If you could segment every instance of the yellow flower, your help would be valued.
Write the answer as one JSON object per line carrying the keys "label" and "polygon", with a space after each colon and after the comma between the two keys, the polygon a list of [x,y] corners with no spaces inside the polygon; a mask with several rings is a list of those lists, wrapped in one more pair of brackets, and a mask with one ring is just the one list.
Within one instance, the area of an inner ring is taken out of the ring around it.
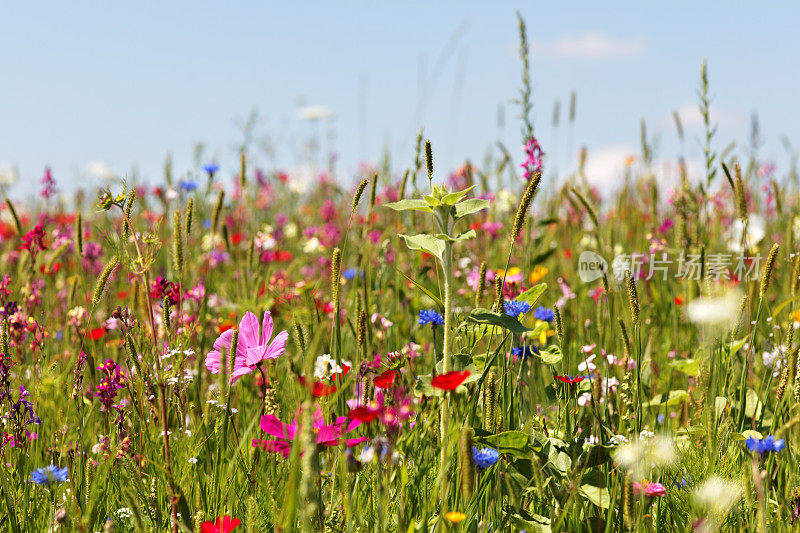
{"label": "yellow flower", "polygon": [[446,512],[445,516],[450,522],[455,523],[459,523],[465,519],[466,515],[463,513],[455,511],[451,511],[447,513]]}
{"label": "yellow flower", "polygon": [[635,161],[635,157],[633,156],[628,156],[625,160],[625,165],[626,167],[630,167],[634,162]]}
{"label": "yellow flower", "polygon": [[532,285],[536,284],[543,279],[545,275],[549,272],[548,268],[542,266],[536,265],[533,270],[529,276],[529,280]]}
{"label": "yellow flower", "polygon": [[524,278],[519,267],[512,267],[507,270],[500,269],[496,271],[496,276],[499,276],[501,279],[504,278],[506,283],[521,283]]}
{"label": "yellow flower", "polygon": [[795,310],[790,313],[789,316],[795,323],[800,323],[800,310]]}

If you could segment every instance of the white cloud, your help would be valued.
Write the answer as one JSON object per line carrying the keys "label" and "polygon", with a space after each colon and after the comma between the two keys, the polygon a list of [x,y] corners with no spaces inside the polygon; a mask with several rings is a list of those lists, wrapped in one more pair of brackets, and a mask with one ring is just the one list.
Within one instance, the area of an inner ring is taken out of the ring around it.
{"label": "white cloud", "polygon": [[[631,172],[633,176],[640,175],[642,168],[640,149],[628,144],[616,144],[588,150],[584,170],[586,179],[590,185],[598,187],[605,191],[613,190],[623,185],[627,166],[631,164]],[[651,171],[657,176],[660,186],[670,188],[678,185],[681,181],[681,170],[679,162],[673,159],[658,159],[651,164]],[[702,161],[695,159],[687,159],[686,164],[686,173],[690,182],[696,182],[703,174],[703,166]],[[577,156],[573,167],[577,167]]]}
{"label": "white cloud", "polygon": [[596,31],[590,31],[577,35],[563,35],[549,42],[533,42],[532,51],[534,55],[539,54],[543,56],[559,58],[603,59],[636,57],[642,55],[647,47],[645,40],[639,37],[633,38],[619,38]]}
{"label": "white cloud", "polygon": [[101,161],[91,161],[86,166],[82,173],[86,177],[92,179],[106,180],[107,181],[112,180],[116,178],[116,174],[111,166]]}
{"label": "white cloud", "polygon": [[312,105],[303,107],[297,110],[298,117],[302,120],[306,120],[310,121],[327,119],[334,117],[334,111],[330,107],[322,105]]}

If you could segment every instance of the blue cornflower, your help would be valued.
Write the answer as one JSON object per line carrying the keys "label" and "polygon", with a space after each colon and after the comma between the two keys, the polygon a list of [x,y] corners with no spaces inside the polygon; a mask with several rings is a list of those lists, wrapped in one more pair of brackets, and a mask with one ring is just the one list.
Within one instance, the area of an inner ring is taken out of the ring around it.
{"label": "blue cornflower", "polygon": [[219,165],[214,163],[210,163],[203,166],[203,170],[213,177],[214,172],[215,173],[220,169]]}
{"label": "blue cornflower", "polygon": [[472,451],[473,458],[477,467],[483,469],[485,469],[495,464],[499,459],[499,454],[498,450],[490,448],[483,448],[479,450],[477,447],[473,446]]}
{"label": "blue cornflower", "polygon": [[537,346],[528,345],[523,347],[512,347],[511,354],[518,357],[527,357],[531,356],[535,354],[539,354],[539,350]]}
{"label": "blue cornflower", "polygon": [[212,223],[211,219],[204,219],[201,223],[205,230],[206,229],[210,229],[212,225]]}
{"label": "blue cornflower", "polygon": [[551,322],[555,319],[555,315],[553,310],[543,306],[541,306],[536,309],[534,313],[534,317],[539,320],[547,322]]}
{"label": "blue cornflower", "polygon": [[342,273],[342,277],[348,281],[353,279],[357,276],[364,277],[364,272],[358,269],[353,267],[354,268],[349,268],[345,269]]}
{"label": "blue cornflower", "polygon": [[434,326],[439,325],[443,325],[444,321],[442,316],[433,309],[424,309],[419,312],[418,324],[423,325],[430,324]]}
{"label": "blue cornflower", "polygon": [[68,480],[68,467],[60,468],[52,464],[48,466],[34,470],[31,475],[31,480],[37,484],[45,486],[49,488],[51,484],[57,484]]}
{"label": "blue cornflower", "polygon": [[179,182],[179,185],[183,190],[188,191],[192,191],[198,188],[198,184],[196,181],[188,180],[183,180]]}
{"label": "blue cornflower", "polygon": [[771,452],[778,452],[785,448],[785,439],[775,439],[774,436],[770,435],[762,439],[757,439],[751,436],[746,441],[746,445],[750,451],[758,453],[759,455]]}
{"label": "blue cornflower", "polygon": [[531,305],[525,302],[517,300],[506,300],[504,306],[505,314],[514,317],[518,317],[519,315],[527,313],[531,309]]}

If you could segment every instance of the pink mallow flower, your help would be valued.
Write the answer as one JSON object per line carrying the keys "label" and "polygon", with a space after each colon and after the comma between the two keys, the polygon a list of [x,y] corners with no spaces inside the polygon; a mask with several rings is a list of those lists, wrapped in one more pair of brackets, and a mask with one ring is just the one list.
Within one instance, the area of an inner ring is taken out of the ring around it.
{"label": "pink mallow flower", "polygon": [[[260,329],[256,315],[251,312],[247,312],[240,322],[238,330],[239,334],[233,372],[230,378],[231,384],[240,377],[254,371],[262,361],[277,358],[284,353],[289,334],[285,330],[278,333],[270,343],[273,331],[273,323],[270,312],[265,311]],[[230,329],[224,332],[218,337],[213,346],[214,350],[208,353],[204,364],[212,374],[219,374],[221,367],[221,352],[224,347],[227,353],[230,349],[234,331]]]}
{"label": "pink mallow flower", "polygon": [[638,482],[633,482],[632,487],[634,495],[640,495],[643,491],[646,497],[662,497],[666,495],[666,489],[661,483],[653,483],[646,480],[643,480],[641,484]]}
{"label": "pink mallow flower", "polygon": [[[266,415],[261,418],[260,427],[267,434],[277,438],[277,440],[252,439],[252,445],[270,452],[279,453],[288,459],[291,449],[291,443],[295,438],[298,432],[299,424],[298,419],[301,414],[299,410],[291,424],[282,423],[275,415]],[[343,434],[351,431],[361,424],[359,420],[350,420],[346,417],[338,417],[333,424],[325,425],[321,408],[317,405],[313,417],[313,431],[316,444],[328,446],[337,446]],[[347,447],[352,447],[367,440],[367,436],[344,441]]]}

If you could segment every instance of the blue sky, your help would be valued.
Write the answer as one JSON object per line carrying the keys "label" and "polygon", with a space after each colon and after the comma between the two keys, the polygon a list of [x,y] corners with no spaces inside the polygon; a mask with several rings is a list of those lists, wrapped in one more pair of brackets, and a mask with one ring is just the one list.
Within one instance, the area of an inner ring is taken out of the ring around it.
{"label": "blue sky", "polygon": [[[614,179],[624,154],[638,152],[639,122],[643,116],[658,144],[658,159],[670,159],[682,152],[692,163],[700,157],[696,108],[699,66],[704,57],[708,59],[719,150],[732,141],[747,144],[751,112],[758,112],[763,141],[760,155],[785,171],[789,160],[780,141],[783,134],[800,147],[800,72],[796,67],[800,41],[795,27],[800,8],[788,1],[755,4],[675,1],[667,5],[650,2],[574,2],[568,8],[557,2],[255,2],[141,2],[136,4],[79,2],[0,2],[0,170],[13,165],[20,172],[12,196],[36,190],[46,164],[63,187],[94,174],[89,170],[108,167],[119,175],[134,173],[151,184],[160,181],[165,154],[172,152],[178,176],[191,167],[195,143],[204,142],[206,158],[217,158],[227,175],[236,171],[236,148],[242,137],[240,124],[253,108],[260,112],[254,139],[275,149],[277,165],[290,170],[306,160],[305,142],[316,135],[325,137],[339,156],[338,170],[342,180],[355,180],[359,160],[378,160],[387,147],[397,169],[410,163],[415,133],[421,125],[433,143],[437,162],[449,169],[469,158],[479,163],[498,139],[517,155],[521,144],[513,99],[519,88],[520,69],[515,12],[518,8],[526,19],[532,51],[536,132],[549,156],[548,169],[569,170],[580,145],[589,147],[591,178],[599,183]],[[300,121],[297,112],[300,105],[324,105],[335,111],[335,119],[323,124]],[[577,118],[571,134],[564,126],[567,103],[572,90],[577,92]],[[678,142],[670,115],[680,109],[688,133],[684,146]],[[554,132],[551,121],[554,100],[562,102],[562,128]],[[505,108],[505,126],[498,126],[498,108]],[[259,150],[252,153],[266,166],[269,156]]]}

